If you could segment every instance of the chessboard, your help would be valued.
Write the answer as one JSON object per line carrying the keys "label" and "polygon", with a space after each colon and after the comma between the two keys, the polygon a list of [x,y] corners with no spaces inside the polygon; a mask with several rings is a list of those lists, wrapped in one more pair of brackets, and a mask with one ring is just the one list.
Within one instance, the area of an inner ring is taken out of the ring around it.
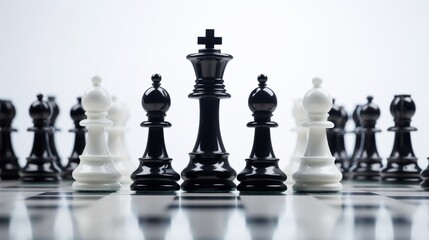
{"label": "chessboard", "polygon": [[229,239],[427,239],[429,232],[429,193],[423,190],[417,185],[382,184],[375,182],[359,182],[343,181],[343,191],[336,193],[294,193],[289,186],[285,193],[274,195],[245,195],[236,191],[229,193],[188,193],[180,191],[175,194],[138,194],[129,190],[129,186],[123,186],[119,192],[81,192],[73,191],[70,180],[55,184],[23,183],[19,181],[0,181],[0,239]]}

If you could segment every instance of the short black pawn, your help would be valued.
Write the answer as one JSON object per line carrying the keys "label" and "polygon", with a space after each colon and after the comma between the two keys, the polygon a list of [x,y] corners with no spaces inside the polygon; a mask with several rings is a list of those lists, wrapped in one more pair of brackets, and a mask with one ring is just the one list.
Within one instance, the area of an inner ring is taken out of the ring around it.
{"label": "short black pawn", "polygon": [[52,115],[49,122],[49,126],[52,127],[53,131],[49,132],[49,142],[52,153],[55,158],[55,162],[57,166],[61,169],[63,168],[61,160],[61,158],[58,153],[56,146],[55,139],[55,133],[61,130],[55,127],[55,126],[57,118],[60,112],[59,108],[56,102],[56,100],[54,96],[48,96],[48,104],[50,104],[52,109]]}
{"label": "short black pawn", "polygon": [[195,71],[196,79],[193,92],[187,96],[199,100],[199,106],[200,114],[198,135],[193,150],[189,154],[190,158],[187,167],[181,171],[181,175],[184,181],[181,186],[181,189],[188,192],[229,192],[237,189],[234,181],[236,174],[235,170],[230,166],[228,159],[229,155],[226,151],[222,139],[219,118],[220,99],[231,98],[230,94],[226,92],[223,77],[224,72],[228,62],[234,57],[229,54],[221,53],[220,49],[215,49],[213,45],[218,45],[222,43],[222,38],[218,37],[214,37],[214,29],[206,29],[206,37],[198,37],[198,44],[205,44],[205,48],[198,51],[198,53],[189,54],[186,58],[192,62]]}
{"label": "short black pawn", "polygon": [[11,127],[13,120],[16,114],[15,108],[11,101],[7,100],[0,100],[0,162],[0,178],[4,180],[10,180],[19,178],[19,173],[20,167],[16,156],[13,149],[11,138],[11,133],[17,130]]}
{"label": "short black pawn", "polygon": [[262,74],[258,76],[259,87],[253,90],[250,95],[248,101],[249,107],[253,113],[254,121],[248,123],[246,127],[255,128],[255,132],[253,146],[250,157],[246,159],[246,165],[244,169],[237,177],[240,182],[236,189],[243,192],[269,192],[273,191],[280,192],[285,191],[287,188],[284,182],[287,178],[286,174],[279,168],[278,163],[279,159],[275,157],[271,141],[270,128],[279,126],[276,122],[270,120],[277,105],[277,98],[275,94],[270,88],[266,87],[267,76]]}
{"label": "short black pawn", "polygon": [[27,163],[20,172],[21,180],[27,182],[55,182],[60,180],[60,170],[55,163],[55,158],[51,150],[49,142],[49,133],[53,131],[52,127],[48,124],[53,112],[50,104],[43,100],[43,95],[39,94],[36,101],[31,104],[29,111],[29,113],[33,121],[34,126],[27,130],[34,132],[34,137],[33,146],[30,155],[27,159]]}
{"label": "short black pawn", "polygon": [[[421,187],[426,190],[429,190],[429,163],[426,168],[427,169],[424,169],[421,173],[421,177],[423,180],[420,184]],[[428,159],[429,161],[429,158]]]}
{"label": "short black pawn", "polygon": [[345,126],[348,120],[348,115],[344,107],[340,106],[335,103],[335,99],[333,99],[333,104],[331,110],[327,113],[329,114],[328,121],[334,122],[334,128],[327,128],[327,134],[328,142],[332,156],[335,157],[335,164],[340,171],[343,175],[343,179],[347,179],[348,163],[348,158],[347,153],[345,147],[345,141],[344,137],[345,133]]}
{"label": "short black pawn", "polygon": [[163,128],[172,126],[171,124],[163,119],[169,109],[171,104],[170,96],[166,90],[160,86],[161,76],[155,73],[152,77],[152,87],[146,90],[142,98],[142,104],[143,108],[147,113],[148,121],[141,122],[141,126],[149,128],[147,143],[143,157],[139,159],[140,163],[138,168],[132,173],[131,178],[133,182],[131,185],[131,190],[138,191],[175,191],[181,189],[177,182],[180,178],[179,174],[172,168],[171,163],[172,159],[168,156],[165,145]]}
{"label": "short black pawn", "polygon": [[411,121],[414,114],[415,114],[416,108],[415,104],[410,95],[395,95],[390,107],[390,111],[394,119],[395,125],[387,130],[395,133],[394,143],[390,157],[387,158],[387,165],[381,172],[381,180],[388,182],[411,182],[420,183],[422,179],[420,176],[421,169],[418,165],[416,157],[413,150],[411,138],[411,132],[418,130],[416,128],[411,126]]}
{"label": "short black pawn", "polygon": [[361,135],[361,141],[360,148],[356,156],[354,164],[351,169],[352,180],[366,180],[371,181],[380,179],[380,171],[382,167],[382,160],[378,152],[376,142],[375,134],[382,131],[376,128],[376,123],[379,118],[381,113],[379,108],[376,104],[372,102],[373,98],[374,97],[370,96],[366,98],[368,102],[360,107],[358,110],[358,115],[360,120],[361,126],[358,131]]}
{"label": "short black pawn", "polygon": [[348,169],[350,172],[350,168],[355,165],[354,164],[356,161],[356,156],[360,149],[362,132],[360,132],[360,126],[361,128],[360,120],[358,115],[358,111],[360,107],[360,105],[356,105],[356,106],[352,114],[352,118],[355,125],[355,129],[353,132],[355,135],[355,140],[354,149],[352,154],[349,159],[349,166],[348,164],[349,169]]}
{"label": "short black pawn", "polygon": [[68,163],[64,166],[62,174],[64,180],[65,179],[72,180],[72,173],[75,168],[79,165],[80,161],[79,156],[82,154],[86,144],[85,134],[87,131],[86,127],[80,125],[80,121],[86,119],[85,110],[83,109],[81,96],[77,98],[77,104],[73,105],[70,111],[70,116],[74,122],[75,128],[68,131],[75,134],[74,145],[71,155],[68,159]]}

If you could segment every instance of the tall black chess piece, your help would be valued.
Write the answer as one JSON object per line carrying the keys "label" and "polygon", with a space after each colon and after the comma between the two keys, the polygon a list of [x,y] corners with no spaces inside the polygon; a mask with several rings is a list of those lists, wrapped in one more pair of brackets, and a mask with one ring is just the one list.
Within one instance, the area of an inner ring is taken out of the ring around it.
{"label": "tall black chess piece", "polygon": [[277,98],[275,94],[270,88],[266,87],[267,76],[262,74],[258,76],[259,86],[251,92],[248,101],[249,107],[253,113],[254,121],[248,123],[247,127],[255,128],[254,142],[250,157],[246,159],[246,165],[244,169],[236,178],[241,182],[237,187],[237,190],[246,192],[285,191],[287,188],[283,182],[287,179],[286,174],[279,168],[278,163],[279,159],[275,157],[271,141],[270,128],[279,126],[276,122],[271,121],[271,117],[277,106]]}
{"label": "tall black chess piece", "polygon": [[193,150],[190,154],[190,161],[187,167],[183,170],[181,174],[184,180],[181,186],[184,191],[201,192],[210,192],[215,191],[226,192],[234,190],[236,186],[233,181],[236,175],[235,170],[229,165],[228,158],[229,154],[226,151],[222,141],[219,123],[219,107],[220,99],[225,98],[230,98],[230,94],[226,93],[225,87],[223,83],[223,73],[228,62],[233,58],[231,55],[223,53],[218,49],[214,49],[214,45],[222,44],[222,37],[214,37],[214,30],[208,29],[206,32],[206,37],[198,37],[198,44],[205,44],[205,49],[200,49],[198,53],[188,55],[186,58],[192,62],[197,77],[193,92],[188,96],[191,98],[195,98],[199,99],[200,111],[200,118],[199,129],[196,143]]}
{"label": "tall black chess piece", "polygon": [[143,157],[139,159],[140,163],[138,168],[130,175],[133,182],[131,185],[131,190],[138,191],[175,191],[181,189],[177,182],[180,178],[179,174],[172,168],[171,163],[172,159],[168,156],[165,145],[163,128],[167,127],[171,127],[171,123],[163,120],[170,107],[171,103],[170,97],[167,91],[160,86],[161,75],[155,73],[152,77],[152,87],[146,90],[142,98],[142,103],[143,109],[147,112],[148,120],[141,123],[141,127],[148,127],[149,129],[147,144]]}
{"label": "tall black chess piece", "polygon": [[329,114],[328,121],[334,122],[334,128],[328,128],[327,131],[328,142],[332,156],[335,157],[335,164],[340,171],[343,175],[343,179],[347,179],[348,163],[348,158],[347,153],[345,147],[345,142],[344,138],[345,132],[345,126],[348,120],[348,115],[344,107],[335,104],[335,99],[333,99],[333,104],[331,110],[327,113]]}
{"label": "tall black chess piece", "polygon": [[421,169],[418,165],[417,158],[414,153],[411,140],[411,131],[417,131],[417,128],[410,126],[411,120],[416,110],[415,104],[410,95],[395,95],[390,107],[390,112],[394,118],[395,126],[387,130],[395,132],[395,138],[393,148],[390,156],[387,160],[387,165],[381,172],[381,180],[389,182],[413,182],[418,183],[422,180],[420,176]]}
{"label": "tall black chess piece", "polygon": [[[421,177],[423,180],[420,184],[421,187],[425,190],[429,190],[429,163],[428,165],[421,173]],[[429,161],[429,158],[428,159]]]}
{"label": "tall black chess piece", "polygon": [[18,130],[11,127],[12,121],[16,114],[15,108],[11,101],[7,100],[0,100],[0,155],[0,178],[4,180],[13,179],[18,179],[20,167],[18,163],[18,160],[14,152],[11,140],[11,133]]}
{"label": "tall black chess piece", "polygon": [[351,169],[352,180],[379,180],[380,176],[380,171],[382,167],[382,160],[378,153],[376,142],[375,134],[382,131],[376,128],[376,122],[380,116],[380,110],[378,106],[372,102],[373,98],[372,96],[367,97],[368,102],[360,107],[358,111],[358,115],[361,122],[361,126],[358,131],[362,133],[361,138],[361,143],[359,151],[356,156],[356,161],[354,165]]}
{"label": "tall black chess piece", "polygon": [[52,116],[49,122],[49,126],[51,126],[53,130],[54,131],[49,132],[49,142],[52,153],[55,158],[55,163],[59,169],[60,169],[64,168],[61,162],[61,158],[58,153],[56,146],[55,139],[55,132],[57,132],[61,130],[55,127],[56,120],[60,112],[59,108],[57,104],[54,96],[48,96],[48,104],[50,104],[53,112],[52,111]]}
{"label": "tall black chess piece", "polygon": [[358,114],[358,113],[360,106],[361,105],[356,105],[356,106],[352,114],[352,118],[354,123],[355,123],[355,129],[353,132],[355,135],[355,143],[353,152],[350,158],[349,159],[349,169],[348,169],[350,172],[350,168],[354,165],[356,161],[356,157],[359,151],[361,143],[361,140],[362,132],[359,130],[361,126],[360,121]]}
{"label": "tall black chess piece", "polygon": [[80,161],[79,156],[82,154],[86,144],[85,134],[87,131],[86,127],[80,125],[80,121],[86,119],[85,111],[82,105],[82,98],[78,96],[77,100],[77,104],[73,105],[70,111],[70,116],[74,122],[75,128],[68,131],[75,133],[74,147],[70,156],[68,159],[68,163],[64,166],[63,170],[62,175],[64,179],[72,180],[72,173],[75,168],[79,165]]}
{"label": "tall black chess piece", "polygon": [[36,96],[38,100],[32,103],[29,110],[30,115],[33,120],[34,127],[28,129],[28,131],[34,132],[34,137],[33,146],[30,155],[27,159],[27,163],[20,173],[22,181],[29,182],[55,182],[60,180],[60,170],[55,163],[55,158],[52,153],[49,143],[49,138],[48,134],[54,130],[49,125],[49,121],[52,115],[52,107],[45,101],[43,101],[43,95],[40,94]]}

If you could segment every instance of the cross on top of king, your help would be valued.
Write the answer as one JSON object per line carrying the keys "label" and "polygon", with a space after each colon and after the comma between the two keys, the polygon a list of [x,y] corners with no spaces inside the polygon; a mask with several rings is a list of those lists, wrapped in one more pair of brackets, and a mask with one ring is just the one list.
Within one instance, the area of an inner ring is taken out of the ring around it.
{"label": "cross on top of king", "polygon": [[205,48],[208,49],[214,49],[214,46],[217,45],[221,45],[222,43],[222,38],[220,37],[215,37],[214,34],[214,29],[206,29],[206,36],[204,37],[198,37],[198,44],[201,45],[205,45]]}

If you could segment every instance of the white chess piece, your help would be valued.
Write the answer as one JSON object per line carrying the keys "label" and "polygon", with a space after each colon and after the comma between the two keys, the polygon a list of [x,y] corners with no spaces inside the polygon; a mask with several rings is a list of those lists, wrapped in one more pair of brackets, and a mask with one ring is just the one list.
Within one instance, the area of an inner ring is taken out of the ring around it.
{"label": "white chess piece", "polygon": [[120,172],[122,176],[121,177],[120,182],[125,184],[131,182],[131,174],[135,169],[131,163],[130,164],[129,155],[125,145],[125,140],[124,135],[125,129],[125,125],[128,118],[128,110],[124,104],[118,102],[116,97],[114,95],[112,98],[112,104],[108,112],[107,118],[111,120],[114,124],[108,130],[108,146],[111,153],[115,158],[114,161],[116,167]]}
{"label": "white chess piece", "polygon": [[113,124],[106,118],[108,110],[111,104],[111,99],[107,91],[100,87],[101,79],[97,76],[92,79],[93,87],[88,89],[84,94],[82,98],[82,103],[87,119],[81,121],[80,124],[87,127],[88,131],[85,149],[80,157],[80,162],[77,168],[73,171],[72,176],[76,180],[73,184],[73,189],[80,191],[117,191],[121,186],[118,182],[121,176],[120,172],[115,167],[114,162],[114,158],[111,154],[107,145],[106,132],[105,128]]}
{"label": "white chess piece", "polygon": [[325,89],[321,88],[322,80],[318,78],[313,78],[313,88],[306,93],[303,100],[304,107],[308,114],[308,120],[304,122],[301,126],[309,128],[308,140],[304,155],[301,159],[301,163],[299,169],[292,175],[295,182],[293,186],[293,191],[306,192],[336,192],[341,190],[342,186],[340,182],[342,175],[334,163],[335,159],[331,154],[327,140],[326,128],[331,128],[335,125],[331,122],[327,121],[328,113],[332,106],[332,97]]}
{"label": "white chess piece", "polygon": [[292,110],[292,114],[294,118],[296,126],[292,131],[296,132],[296,143],[294,151],[291,157],[290,156],[290,161],[288,165],[285,170],[285,172],[288,177],[286,182],[293,182],[292,174],[296,172],[299,167],[300,163],[300,159],[304,154],[305,149],[307,144],[307,140],[308,130],[307,128],[301,126],[301,122],[302,123],[307,120],[307,114],[304,108],[302,99],[298,99],[294,101],[294,105]]}

